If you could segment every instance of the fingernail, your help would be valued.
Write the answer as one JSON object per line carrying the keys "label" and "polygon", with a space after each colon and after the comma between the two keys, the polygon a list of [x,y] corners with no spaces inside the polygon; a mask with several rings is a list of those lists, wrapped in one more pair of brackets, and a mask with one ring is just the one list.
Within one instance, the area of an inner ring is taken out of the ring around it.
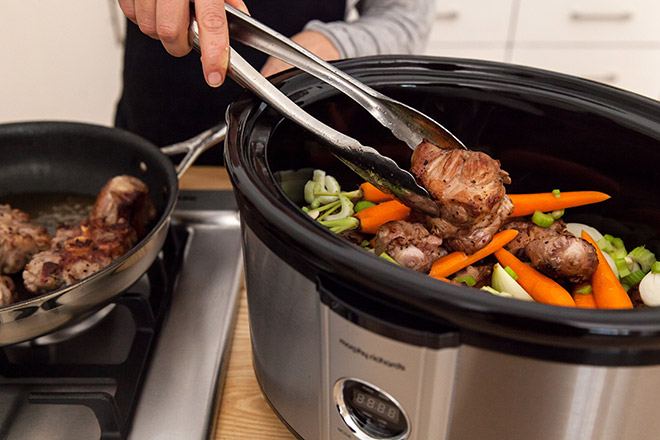
{"label": "fingernail", "polygon": [[207,82],[213,87],[217,87],[222,84],[222,75],[218,72],[210,72],[207,78]]}

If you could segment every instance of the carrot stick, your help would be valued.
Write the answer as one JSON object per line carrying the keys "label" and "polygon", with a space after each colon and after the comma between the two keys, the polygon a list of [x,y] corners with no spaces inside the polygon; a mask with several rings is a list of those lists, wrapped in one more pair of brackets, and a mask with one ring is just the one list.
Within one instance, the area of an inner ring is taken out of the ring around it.
{"label": "carrot stick", "polygon": [[599,247],[590,235],[583,230],[581,237],[589,242],[596,250],[598,257],[598,265],[596,270],[592,276],[591,282],[596,303],[599,309],[620,309],[633,307],[631,299],[612,270]]}
{"label": "carrot stick", "polygon": [[610,198],[610,196],[604,193],[596,191],[575,191],[571,192],[561,192],[557,198],[553,192],[526,194],[508,194],[514,206],[514,210],[510,217],[516,217],[529,215],[533,214],[536,210],[546,212],[573,207],[601,202]]}
{"label": "carrot stick", "polygon": [[487,245],[468,256],[462,251],[453,252],[435,261],[430,272],[430,276],[437,278],[445,278],[463,268],[486,257],[507,244],[515,238],[519,231],[512,229],[506,229],[496,234],[493,238]]}
{"label": "carrot stick", "polygon": [[567,291],[553,280],[537,271],[537,270],[525,264],[505,249],[501,248],[494,252],[496,258],[503,267],[509,266],[515,272],[518,277],[516,281],[524,288],[535,301],[548,304],[563,306],[575,306],[575,302],[568,291]]}
{"label": "carrot stick", "polygon": [[375,234],[380,226],[390,221],[397,220],[405,220],[409,215],[411,209],[396,200],[390,200],[365,209],[356,213],[354,216],[360,220],[360,231],[366,233]]}
{"label": "carrot stick", "polygon": [[363,195],[363,199],[369,201],[373,203],[380,203],[394,199],[394,196],[391,195],[382,191],[370,183],[369,182],[365,182],[360,185]]}
{"label": "carrot stick", "polygon": [[574,300],[577,307],[582,308],[590,308],[594,309],[598,307],[597,306],[593,292],[593,290],[586,294],[576,292],[580,289],[590,285],[590,283],[586,282],[575,285],[572,291],[572,296]]}

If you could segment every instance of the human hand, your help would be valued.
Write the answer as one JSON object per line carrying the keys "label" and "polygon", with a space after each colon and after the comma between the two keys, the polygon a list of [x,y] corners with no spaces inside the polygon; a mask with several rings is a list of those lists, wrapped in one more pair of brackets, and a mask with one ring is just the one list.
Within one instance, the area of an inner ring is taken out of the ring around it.
{"label": "human hand", "polygon": [[[314,31],[304,31],[297,34],[291,38],[292,40],[326,61],[335,60],[340,59],[340,54],[338,50],[330,40],[322,33]],[[271,56],[267,60],[261,70],[261,74],[266,77],[282,71],[292,67],[288,64],[276,58]]]}
{"label": "human hand", "polygon": [[[141,31],[152,38],[159,39],[167,51],[174,56],[180,57],[190,53],[191,47],[188,42],[188,29],[190,21],[190,6],[191,0],[118,0],[119,5],[126,17],[138,25]],[[222,84],[225,78],[229,60],[229,43],[228,28],[224,5],[226,3],[248,14],[247,8],[242,0],[195,0],[195,13],[199,27],[201,55],[201,60],[205,79],[210,86],[216,87]]]}

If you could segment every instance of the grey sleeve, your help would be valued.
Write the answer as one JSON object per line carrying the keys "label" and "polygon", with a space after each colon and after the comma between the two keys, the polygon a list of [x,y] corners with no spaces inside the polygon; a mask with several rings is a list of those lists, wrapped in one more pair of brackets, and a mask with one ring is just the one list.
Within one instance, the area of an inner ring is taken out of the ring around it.
{"label": "grey sleeve", "polygon": [[357,20],[350,22],[341,21],[326,23],[316,20],[310,22],[306,25],[305,30],[312,30],[326,35],[337,48],[343,58],[372,55],[393,54],[419,54],[423,52],[429,35],[435,12],[435,0],[362,0],[356,5],[360,16]]}

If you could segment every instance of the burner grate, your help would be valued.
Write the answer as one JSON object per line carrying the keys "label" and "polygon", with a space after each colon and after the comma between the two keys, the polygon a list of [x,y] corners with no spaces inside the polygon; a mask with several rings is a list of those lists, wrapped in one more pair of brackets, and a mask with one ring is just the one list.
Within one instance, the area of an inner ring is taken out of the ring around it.
{"label": "burner grate", "polygon": [[[122,439],[126,438],[149,362],[153,343],[169,304],[177,272],[180,266],[187,232],[184,228],[172,227],[161,253],[140,282],[113,300],[110,313],[84,332],[50,343],[49,336],[17,346],[5,347],[0,351],[0,399],[5,402],[13,400],[12,409],[22,408],[22,412],[39,416],[41,409],[51,405],[84,406],[92,411],[98,423],[101,439]],[[26,428],[21,426],[24,417],[9,417],[0,420],[0,438],[22,438]]]}

